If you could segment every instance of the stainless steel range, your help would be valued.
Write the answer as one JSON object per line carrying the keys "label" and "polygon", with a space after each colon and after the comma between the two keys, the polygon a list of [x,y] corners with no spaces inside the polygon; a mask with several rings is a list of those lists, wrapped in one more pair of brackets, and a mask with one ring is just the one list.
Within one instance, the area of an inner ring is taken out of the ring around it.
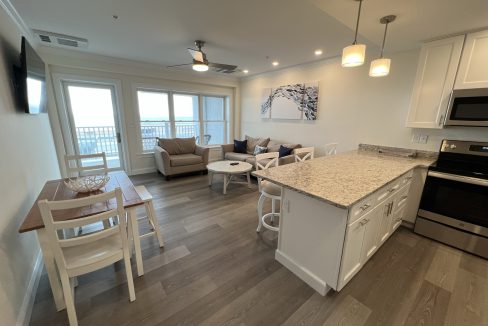
{"label": "stainless steel range", "polygon": [[438,159],[429,169],[421,200],[414,231],[417,233],[488,259],[488,142],[479,142],[448,140],[443,140]]}

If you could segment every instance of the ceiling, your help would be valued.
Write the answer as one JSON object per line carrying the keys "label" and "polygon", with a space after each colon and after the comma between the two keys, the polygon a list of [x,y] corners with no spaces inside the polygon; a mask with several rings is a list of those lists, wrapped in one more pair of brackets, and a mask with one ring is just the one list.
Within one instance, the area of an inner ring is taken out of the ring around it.
{"label": "ceiling", "polygon": [[[178,0],[112,0],[108,1],[82,0],[10,0],[29,27],[88,39],[89,47],[81,51],[157,64],[163,66],[190,62],[191,58],[185,49],[192,46],[195,39],[207,40],[205,48],[209,61],[237,65],[242,69],[249,69],[250,75],[339,55],[344,47],[352,42],[358,3],[352,0]],[[488,26],[488,0],[364,0],[360,27],[360,41],[375,48],[381,43],[383,28],[377,20],[386,14],[395,14],[399,17],[391,26],[386,51],[397,51],[418,47],[421,41],[440,36]],[[320,48],[325,53],[320,57],[314,56],[314,50]],[[280,64],[276,69],[270,64],[276,59]]]}

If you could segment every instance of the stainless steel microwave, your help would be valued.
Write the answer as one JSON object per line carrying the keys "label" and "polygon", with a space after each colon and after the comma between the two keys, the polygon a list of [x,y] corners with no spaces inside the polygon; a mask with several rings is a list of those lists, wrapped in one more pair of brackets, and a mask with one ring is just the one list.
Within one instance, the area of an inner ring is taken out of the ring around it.
{"label": "stainless steel microwave", "polygon": [[445,125],[450,126],[467,126],[488,127],[488,88],[481,88],[479,89],[470,89],[454,90],[451,94]]}

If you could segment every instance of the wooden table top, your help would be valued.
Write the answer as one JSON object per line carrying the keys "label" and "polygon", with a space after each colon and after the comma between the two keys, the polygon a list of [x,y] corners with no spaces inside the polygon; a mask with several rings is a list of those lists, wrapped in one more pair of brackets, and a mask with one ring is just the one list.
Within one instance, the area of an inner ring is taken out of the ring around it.
{"label": "wooden table top", "polygon": [[[143,202],[137,193],[132,182],[124,171],[109,172],[110,179],[108,183],[99,191],[91,193],[77,193],[69,189],[64,183],[64,179],[53,180],[47,181],[19,229],[19,233],[27,232],[38,229],[44,228],[44,225],[37,202],[44,199],[51,200],[63,200],[80,198],[103,192],[111,191],[118,187],[122,188],[123,204],[125,208],[143,204]],[[93,205],[77,209],[64,210],[53,212],[53,217],[55,221],[74,219],[99,213],[111,209],[115,207],[115,200],[106,203]]]}

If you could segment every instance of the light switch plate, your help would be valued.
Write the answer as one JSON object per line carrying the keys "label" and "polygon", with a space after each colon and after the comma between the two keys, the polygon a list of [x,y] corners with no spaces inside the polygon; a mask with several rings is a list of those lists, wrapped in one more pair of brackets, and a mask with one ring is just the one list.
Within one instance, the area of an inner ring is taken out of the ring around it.
{"label": "light switch plate", "polygon": [[430,136],[426,135],[420,135],[419,139],[419,143],[424,144],[426,144],[428,140],[428,137]]}

